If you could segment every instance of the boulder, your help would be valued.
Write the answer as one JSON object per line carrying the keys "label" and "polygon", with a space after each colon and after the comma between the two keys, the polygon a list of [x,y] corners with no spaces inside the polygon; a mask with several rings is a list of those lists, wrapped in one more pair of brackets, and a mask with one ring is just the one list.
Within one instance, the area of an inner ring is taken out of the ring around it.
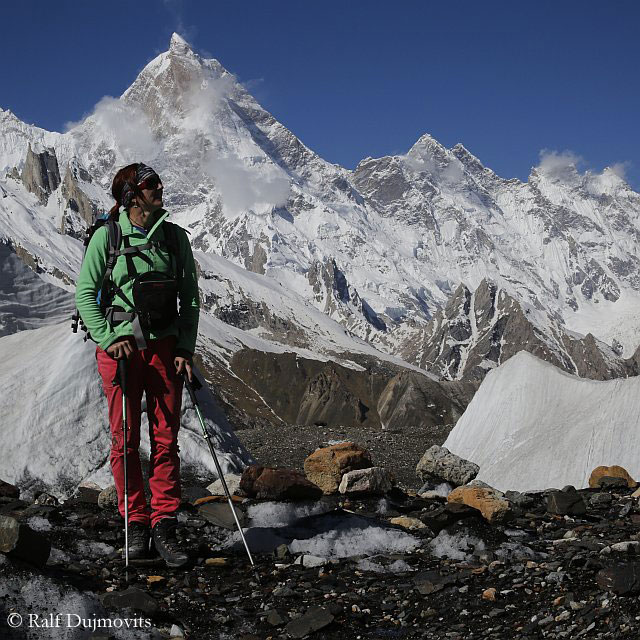
{"label": "boulder", "polygon": [[547,496],[546,510],[550,513],[558,515],[582,515],[586,513],[586,506],[583,498],[572,486],[570,489],[561,491],[555,490],[550,491]]}
{"label": "boulder", "polygon": [[312,482],[307,479],[302,473],[292,469],[281,469],[251,465],[244,470],[240,483],[240,488],[245,495],[263,500],[291,500],[316,499],[322,495],[322,490]]}
{"label": "boulder", "polygon": [[100,595],[99,597],[104,607],[108,609],[114,609],[118,610],[125,609],[131,609],[148,614],[154,614],[158,609],[158,605],[155,599],[146,592],[133,586],[125,590],[110,592]]}
{"label": "boulder", "polygon": [[454,486],[461,486],[467,484],[477,476],[479,469],[477,465],[454,454],[444,447],[433,445],[424,454],[420,460],[416,468],[416,472],[422,482],[440,483],[444,481],[448,482]]}
{"label": "boulder", "polygon": [[359,469],[345,473],[343,476],[339,486],[339,490],[340,494],[357,493],[384,494],[391,490],[393,483],[393,477],[387,470],[381,467],[372,467],[364,469]]}
{"label": "boulder", "polygon": [[334,493],[338,490],[343,475],[351,471],[373,467],[369,452],[353,442],[343,442],[318,449],[308,456],[304,462],[304,471],[307,479],[319,487],[326,494]]}
{"label": "boulder", "polygon": [[97,504],[99,496],[102,491],[102,487],[93,482],[84,481],[78,486],[75,497],[77,501],[86,503]]}
{"label": "boulder", "polygon": [[328,608],[317,606],[312,606],[301,616],[292,620],[286,625],[285,629],[288,635],[293,638],[303,638],[312,633],[332,623],[334,619]]}
{"label": "boulder", "polygon": [[628,489],[628,483],[626,479],[622,477],[605,476],[599,479],[599,488],[603,490]]}
{"label": "boulder", "polygon": [[196,500],[206,497],[211,496],[211,493],[205,488],[199,485],[187,485],[182,487],[181,496],[181,502],[184,503],[195,504]]}
{"label": "boulder", "polygon": [[596,576],[596,582],[603,590],[611,592],[617,595],[628,595],[640,593],[640,562],[629,562],[631,563],[616,564],[599,571]]}
{"label": "boulder", "polygon": [[[240,481],[242,476],[237,474],[225,474],[224,477],[228,490],[232,496],[240,487]],[[213,495],[226,495],[223,488],[222,481],[219,479],[208,485],[207,490]]]}
{"label": "boulder", "polygon": [[20,494],[19,489],[14,485],[8,483],[0,479],[0,497],[12,498],[13,499],[18,499]]}
{"label": "boulder", "polygon": [[[217,526],[232,530],[236,530],[235,520],[228,502],[209,502],[202,504],[198,508],[198,514],[209,522]],[[239,522],[241,526],[245,526],[246,522],[244,511],[239,507],[234,504],[234,509]]]}
{"label": "boulder", "polygon": [[115,485],[112,485],[102,490],[98,496],[98,506],[103,509],[108,509],[117,508],[118,504],[118,500],[117,491]]}
{"label": "boulder", "polygon": [[411,530],[420,529],[424,529],[428,527],[420,520],[416,518],[405,516],[399,516],[390,519],[389,523]]}
{"label": "boulder", "polygon": [[57,497],[47,493],[42,492],[42,493],[37,494],[34,500],[34,504],[38,505],[49,506],[55,506],[59,504]]}
{"label": "boulder", "polygon": [[509,501],[504,498],[502,493],[492,488],[473,486],[460,486],[453,490],[447,498],[449,503],[458,503],[463,504],[478,510],[489,523],[503,522],[509,519],[513,514]]}
{"label": "boulder", "polygon": [[13,517],[0,515],[0,552],[38,567],[44,567],[49,557],[51,546],[50,540],[38,532],[33,530],[27,525],[19,522]]}
{"label": "boulder", "polygon": [[602,479],[606,477],[612,477],[623,478],[629,488],[635,488],[638,484],[623,467],[616,465],[611,466],[597,466],[592,472],[589,479],[589,488],[598,488]]}
{"label": "boulder", "polygon": [[454,523],[469,518],[479,517],[479,513],[477,509],[471,507],[461,503],[446,503],[435,510],[429,512],[423,516],[421,516],[421,520],[437,535],[442,530]]}

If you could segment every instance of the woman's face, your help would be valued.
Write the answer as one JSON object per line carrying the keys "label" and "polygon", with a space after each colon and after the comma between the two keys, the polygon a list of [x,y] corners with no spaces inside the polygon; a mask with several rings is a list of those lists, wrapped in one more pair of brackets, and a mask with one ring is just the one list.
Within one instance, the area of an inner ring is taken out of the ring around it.
{"label": "woman's face", "polygon": [[[155,180],[146,180],[140,188],[143,197],[138,200],[142,211],[153,212],[163,207],[163,185],[158,176],[157,185]],[[152,183],[147,186],[146,182]]]}

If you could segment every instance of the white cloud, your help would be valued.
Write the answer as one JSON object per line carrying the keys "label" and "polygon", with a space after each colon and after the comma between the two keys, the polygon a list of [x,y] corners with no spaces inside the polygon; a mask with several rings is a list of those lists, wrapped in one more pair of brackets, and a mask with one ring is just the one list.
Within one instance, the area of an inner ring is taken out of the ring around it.
{"label": "white cloud", "polygon": [[539,152],[540,162],[537,168],[541,172],[545,174],[557,177],[565,177],[577,171],[579,165],[583,163],[582,157],[575,153],[569,150],[558,152],[554,150],[544,149]]}
{"label": "white cloud", "polygon": [[72,131],[83,124],[97,128],[101,132],[99,137],[107,141],[119,154],[124,161],[141,160],[145,162],[150,162],[157,156],[160,150],[160,146],[150,126],[149,120],[141,108],[135,105],[110,96],[105,96],[96,105],[92,113],[80,122],[67,122],[66,131]]}
{"label": "white cloud", "polygon": [[621,162],[615,163],[609,167],[610,171],[623,180],[626,180],[626,176],[628,169],[632,166],[630,161]]}
{"label": "white cloud", "polygon": [[583,157],[570,150],[559,152],[554,150],[542,149],[540,153],[540,163],[538,167],[538,171],[548,176],[564,180],[578,180],[592,195],[599,195],[606,193],[619,186],[621,180],[625,180],[627,170],[630,165],[628,161],[616,163],[600,171],[590,169],[580,170],[586,163]]}
{"label": "white cloud", "polygon": [[236,78],[228,73],[220,77],[195,82],[185,96],[184,129],[193,134],[193,139],[185,143],[193,146],[192,154],[202,155],[201,169],[208,175],[213,178],[220,193],[225,215],[231,218],[250,210],[256,213],[268,213],[275,207],[284,205],[289,198],[290,184],[287,174],[269,159],[256,145],[248,144],[246,139],[231,140],[221,139],[219,135],[222,121],[225,125],[236,117],[227,101],[233,97],[236,85]]}
{"label": "white cloud", "polygon": [[221,195],[223,206],[223,213],[233,219],[243,212],[251,210],[255,213],[268,213],[275,207],[284,205],[288,200],[290,193],[290,182],[282,170],[264,157],[242,158],[232,155],[220,156],[210,153],[203,168],[212,176]]}

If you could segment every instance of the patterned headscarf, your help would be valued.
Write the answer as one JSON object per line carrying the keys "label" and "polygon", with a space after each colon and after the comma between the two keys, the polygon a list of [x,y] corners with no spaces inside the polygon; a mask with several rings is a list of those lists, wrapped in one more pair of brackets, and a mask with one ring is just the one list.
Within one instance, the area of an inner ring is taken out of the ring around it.
{"label": "patterned headscarf", "polygon": [[[136,186],[141,184],[149,177],[157,174],[152,168],[140,162],[136,171]],[[123,187],[121,198],[121,203],[124,208],[128,208],[130,205],[135,195],[135,187],[126,181]]]}

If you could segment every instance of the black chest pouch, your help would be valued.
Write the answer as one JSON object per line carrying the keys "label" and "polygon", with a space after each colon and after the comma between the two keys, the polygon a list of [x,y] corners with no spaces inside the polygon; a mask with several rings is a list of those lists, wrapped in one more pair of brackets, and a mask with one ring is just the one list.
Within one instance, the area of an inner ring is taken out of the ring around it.
{"label": "black chest pouch", "polygon": [[134,303],[140,322],[141,328],[149,330],[162,330],[171,325],[178,316],[177,301],[177,280],[168,275],[154,270],[134,277],[132,290]]}

